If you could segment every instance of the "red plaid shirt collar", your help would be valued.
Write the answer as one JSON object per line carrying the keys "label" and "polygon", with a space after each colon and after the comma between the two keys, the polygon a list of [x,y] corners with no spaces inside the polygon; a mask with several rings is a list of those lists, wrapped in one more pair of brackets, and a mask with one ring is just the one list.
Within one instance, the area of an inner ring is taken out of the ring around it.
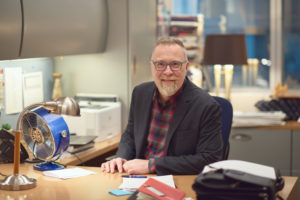
{"label": "red plaid shirt collar", "polygon": [[164,104],[162,103],[160,98],[159,97],[159,92],[157,88],[158,87],[156,87],[153,97],[152,101],[155,102],[153,101],[158,101],[158,103],[164,107],[167,106],[171,106],[171,105],[175,106],[177,104],[178,100],[178,98],[183,90],[184,86],[184,83],[179,90],[172,96],[170,100],[169,100]]}

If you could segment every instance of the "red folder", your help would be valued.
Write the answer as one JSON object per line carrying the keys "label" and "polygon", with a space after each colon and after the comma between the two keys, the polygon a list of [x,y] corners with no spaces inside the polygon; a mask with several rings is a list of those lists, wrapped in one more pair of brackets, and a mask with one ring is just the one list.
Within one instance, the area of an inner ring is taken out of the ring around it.
{"label": "red folder", "polygon": [[138,190],[139,191],[156,198],[156,199],[163,200],[181,200],[185,197],[185,193],[182,191],[176,188],[174,188],[166,184],[152,178],[149,178],[146,182],[139,187]]}

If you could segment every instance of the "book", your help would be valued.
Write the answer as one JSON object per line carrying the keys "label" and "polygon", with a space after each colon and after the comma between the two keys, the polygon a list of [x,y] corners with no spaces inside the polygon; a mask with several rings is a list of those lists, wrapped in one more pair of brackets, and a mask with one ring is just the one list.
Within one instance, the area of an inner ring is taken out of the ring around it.
{"label": "book", "polygon": [[90,142],[90,143],[83,145],[75,145],[69,146],[67,150],[68,152],[73,154],[76,153],[87,150],[88,149],[93,148],[94,146],[94,142]]}
{"label": "book", "polygon": [[129,199],[141,199],[141,197],[143,197],[142,199],[147,199],[170,200],[168,199],[177,200],[181,200],[185,197],[185,193],[181,190],[172,187],[155,179],[151,178],[148,179],[148,180],[141,185],[135,193],[128,198]]}

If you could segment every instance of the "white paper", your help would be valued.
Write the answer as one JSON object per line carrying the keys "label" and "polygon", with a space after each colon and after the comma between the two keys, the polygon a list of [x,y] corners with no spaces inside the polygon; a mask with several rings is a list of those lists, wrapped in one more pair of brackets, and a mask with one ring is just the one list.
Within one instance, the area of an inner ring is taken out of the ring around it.
{"label": "white paper", "polygon": [[119,189],[130,190],[135,190],[139,188],[142,184],[150,178],[152,178],[164,183],[170,186],[175,188],[174,180],[172,175],[165,175],[163,176],[150,176],[146,178],[123,178],[123,182],[122,183],[119,187]]}
{"label": "white paper", "polygon": [[214,171],[218,169],[228,169],[241,171],[247,173],[258,176],[268,178],[275,180],[276,180],[276,176],[275,169],[272,167],[255,163],[245,161],[235,160],[224,160],[226,161],[221,161],[213,163],[204,167],[202,173],[206,173],[210,171]]}
{"label": "white paper", "polygon": [[233,121],[232,126],[235,127],[240,127],[259,126],[278,125],[284,125],[285,122],[282,120],[285,118],[285,114],[284,113],[280,111],[272,112],[239,112],[235,111],[233,114]]}
{"label": "white paper", "polygon": [[23,95],[22,88],[22,68],[20,67],[16,67],[12,68],[6,68],[4,69],[5,81],[5,108],[6,114],[12,114],[21,112],[23,110],[22,93]]}
{"label": "white paper", "polygon": [[43,174],[47,176],[63,179],[67,179],[79,177],[84,176],[90,175],[92,174],[96,174],[95,172],[87,170],[80,168],[68,168],[70,169],[54,170],[44,171]]}
{"label": "white paper", "polygon": [[42,72],[35,72],[33,73],[28,73],[24,75],[23,74],[23,79],[24,103],[24,107],[26,107],[35,103],[38,103],[43,101],[44,100],[43,93],[43,81]]}

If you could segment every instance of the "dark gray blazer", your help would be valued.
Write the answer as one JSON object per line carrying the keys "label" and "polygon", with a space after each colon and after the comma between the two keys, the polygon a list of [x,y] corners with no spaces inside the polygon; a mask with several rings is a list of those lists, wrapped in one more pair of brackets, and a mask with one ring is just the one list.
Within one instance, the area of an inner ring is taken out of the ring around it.
{"label": "dark gray blazer", "polygon": [[[205,165],[220,160],[222,155],[221,115],[221,109],[218,103],[207,93],[186,79],[183,92],[181,94],[172,119],[166,140],[166,157],[155,158],[156,171],[158,175],[169,174],[196,174],[200,173]],[[156,87],[154,82],[146,82],[134,88],[132,95],[128,124],[125,131],[122,136],[120,144],[117,152],[117,156],[129,160],[137,158],[141,159],[145,159],[145,151],[147,144],[147,138],[149,130],[149,123],[152,104],[152,98]]]}

